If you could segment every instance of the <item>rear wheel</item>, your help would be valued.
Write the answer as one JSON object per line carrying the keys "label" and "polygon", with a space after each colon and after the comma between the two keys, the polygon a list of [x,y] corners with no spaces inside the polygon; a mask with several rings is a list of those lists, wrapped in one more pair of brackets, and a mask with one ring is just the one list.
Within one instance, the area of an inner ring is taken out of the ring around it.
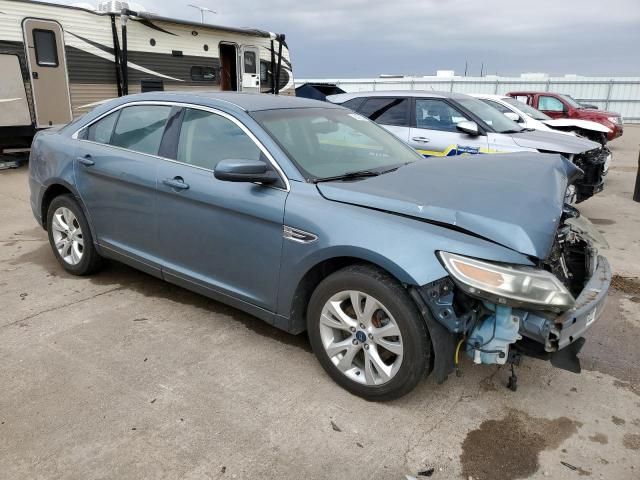
{"label": "rear wheel", "polygon": [[62,195],[52,200],[47,213],[47,227],[49,242],[58,261],[65,270],[75,275],[87,275],[97,270],[101,264],[101,258],[95,248],[90,230],[85,216],[78,202],[70,195]]}
{"label": "rear wheel", "polygon": [[397,281],[381,270],[367,266],[352,266],[334,273],[321,282],[313,294],[309,305],[307,323],[310,340],[315,354],[323,367],[336,382],[352,393],[369,400],[388,400],[397,398],[411,391],[424,375],[427,370],[431,349],[426,325],[414,303],[405,290]]}

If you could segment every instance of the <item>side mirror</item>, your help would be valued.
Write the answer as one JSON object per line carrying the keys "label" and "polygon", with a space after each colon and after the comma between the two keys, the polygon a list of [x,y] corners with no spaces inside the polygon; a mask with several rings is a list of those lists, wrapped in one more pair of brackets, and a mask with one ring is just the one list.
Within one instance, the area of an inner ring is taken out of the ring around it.
{"label": "side mirror", "polygon": [[473,136],[477,136],[480,134],[478,126],[475,122],[471,121],[463,121],[456,124],[456,128],[460,131],[469,135]]}
{"label": "side mirror", "polygon": [[272,184],[278,182],[279,176],[264,162],[259,160],[237,159],[227,159],[219,161],[214,170],[214,175],[216,179],[224,181],[237,182],[257,182],[267,184]]}
{"label": "side mirror", "polygon": [[505,117],[515,122],[520,122],[521,120],[520,116],[514,112],[504,112]]}

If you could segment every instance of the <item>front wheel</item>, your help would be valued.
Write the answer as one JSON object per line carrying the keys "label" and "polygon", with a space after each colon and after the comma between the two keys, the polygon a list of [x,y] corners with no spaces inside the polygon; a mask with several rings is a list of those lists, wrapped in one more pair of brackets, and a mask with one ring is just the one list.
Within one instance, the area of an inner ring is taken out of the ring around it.
{"label": "front wheel", "polygon": [[428,367],[431,349],[427,328],[415,304],[406,291],[397,281],[384,272],[373,267],[359,265],[346,268],[334,273],[322,281],[312,295],[308,311],[307,324],[310,341],[314,352],[323,367],[336,382],[352,393],[368,400],[389,400],[400,397],[411,391],[423,377]]}

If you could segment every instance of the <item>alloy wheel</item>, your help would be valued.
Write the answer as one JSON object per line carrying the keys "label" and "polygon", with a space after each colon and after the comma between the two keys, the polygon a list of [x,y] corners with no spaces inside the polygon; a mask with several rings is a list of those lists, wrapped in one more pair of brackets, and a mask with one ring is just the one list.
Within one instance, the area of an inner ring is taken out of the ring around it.
{"label": "alloy wheel", "polygon": [[78,219],[70,209],[65,207],[60,207],[54,211],[51,225],[53,238],[55,247],[61,258],[67,263],[71,265],[76,265],[80,263],[82,259],[84,248],[83,234]]}
{"label": "alloy wheel", "polygon": [[393,316],[383,304],[374,297],[363,292],[350,290],[336,293],[323,306],[320,321],[320,337],[325,351],[333,364],[348,378],[364,385],[381,385],[390,381],[399,370],[403,356],[403,345],[400,330]]}

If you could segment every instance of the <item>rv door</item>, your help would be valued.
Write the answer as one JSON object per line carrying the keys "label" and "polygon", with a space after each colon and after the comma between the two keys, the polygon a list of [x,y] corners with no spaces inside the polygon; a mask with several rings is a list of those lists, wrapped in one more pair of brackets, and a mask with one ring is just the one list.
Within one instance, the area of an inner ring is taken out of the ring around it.
{"label": "rv door", "polygon": [[260,59],[259,54],[259,48],[252,46],[242,46],[241,52],[242,84],[242,91],[252,93],[260,93],[260,72],[259,63]]}
{"label": "rv door", "polygon": [[63,30],[59,23],[49,20],[28,18],[23,21],[23,29],[24,41],[31,80],[31,86],[34,110],[36,119],[36,127],[41,128],[68,123],[72,120],[72,116],[64,46]]}

